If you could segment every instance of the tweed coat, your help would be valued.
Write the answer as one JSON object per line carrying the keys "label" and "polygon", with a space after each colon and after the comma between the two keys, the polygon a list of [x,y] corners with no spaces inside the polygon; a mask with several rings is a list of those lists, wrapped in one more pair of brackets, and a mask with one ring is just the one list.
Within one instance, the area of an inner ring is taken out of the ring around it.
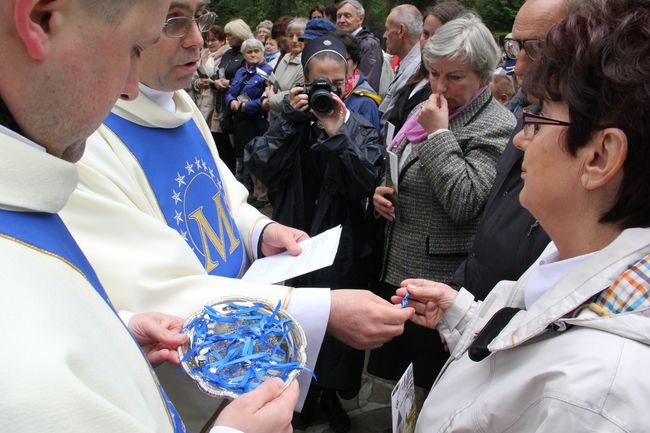
{"label": "tweed coat", "polygon": [[[488,89],[450,122],[449,131],[438,131],[414,147],[400,164],[397,200],[396,221],[387,225],[381,281],[397,286],[405,279],[411,277],[424,278],[447,283],[451,280],[454,272],[470,250],[477,230],[479,219],[496,176],[496,165],[516,124],[515,117],[494,99]],[[405,140],[394,149],[400,157],[409,143]],[[414,109],[414,113],[424,104],[420,104]]]}

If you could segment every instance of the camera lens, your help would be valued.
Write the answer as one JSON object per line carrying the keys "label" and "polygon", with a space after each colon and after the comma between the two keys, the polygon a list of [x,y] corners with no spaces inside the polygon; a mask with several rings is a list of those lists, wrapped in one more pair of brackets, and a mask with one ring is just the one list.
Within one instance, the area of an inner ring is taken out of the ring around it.
{"label": "camera lens", "polygon": [[310,106],[317,112],[323,114],[330,113],[333,109],[333,101],[330,92],[326,90],[319,90],[314,91],[310,96],[309,101]]}

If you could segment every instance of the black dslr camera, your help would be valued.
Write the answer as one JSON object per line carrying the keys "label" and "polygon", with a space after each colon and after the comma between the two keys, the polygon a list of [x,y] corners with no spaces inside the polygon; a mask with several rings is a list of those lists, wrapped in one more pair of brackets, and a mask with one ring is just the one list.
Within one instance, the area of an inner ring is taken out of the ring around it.
{"label": "black dslr camera", "polygon": [[339,88],[333,85],[329,79],[324,77],[318,77],[310,84],[305,84],[303,92],[308,95],[309,106],[315,111],[321,114],[327,114],[333,111],[334,105],[332,98],[331,91],[340,96],[341,93]]}

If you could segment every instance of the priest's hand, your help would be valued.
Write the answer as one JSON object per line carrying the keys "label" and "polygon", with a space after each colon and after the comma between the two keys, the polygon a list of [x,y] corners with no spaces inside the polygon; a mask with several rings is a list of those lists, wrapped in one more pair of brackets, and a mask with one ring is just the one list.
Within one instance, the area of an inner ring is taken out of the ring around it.
{"label": "priest's hand", "polygon": [[459,293],[447,285],[432,281],[421,279],[409,279],[402,282],[401,287],[396,291],[396,295],[391,298],[391,301],[396,304],[401,304],[407,290],[409,291],[408,306],[414,308],[416,313],[411,320],[415,323],[422,326],[434,329],[440,321]]}
{"label": "priest's hand", "polygon": [[291,422],[293,411],[298,399],[299,393],[298,383],[294,380],[288,388],[283,391],[284,382],[276,377],[266,381],[254,390],[240,396],[227,406],[217,418],[215,425],[233,428],[248,433],[288,433],[292,432]]}
{"label": "priest's hand", "polygon": [[167,362],[178,365],[179,359],[176,349],[187,340],[187,336],[180,332],[183,325],[183,318],[160,313],[141,313],[133,315],[128,324],[128,329],[139,344],[148,361],[154,366]]}
{"label": "priest's hand", "polygon": [[310,238],[306,233],[300,230],[277,223],[271,223],[264,229],[261,242],[261,251],[264,256],[270,256],[278,254],[282,252],[287,251],[294,256],[298,255],[302,252],[302,248],[297,243]]}
{"label": "priest's hand", "polygon": [[355,349],[371,349],[379,347],[394,337],[402,334],[404,329],[404,323],[412,317],[415,312],[413,308],[403,308],[390,303],[367,290],[332,290],[331,295],[331,302],[330,313],[327,330],[329,334]]}

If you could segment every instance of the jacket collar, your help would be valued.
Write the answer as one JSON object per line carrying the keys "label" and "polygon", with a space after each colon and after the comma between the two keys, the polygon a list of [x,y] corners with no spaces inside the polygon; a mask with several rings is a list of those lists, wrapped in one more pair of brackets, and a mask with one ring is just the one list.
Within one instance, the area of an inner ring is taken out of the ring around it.
{"label": "jacket collar", "polygon": [[[535,302],[529,310],[521,310],[492,342],[489,346],[491,352],[502,350],[517,346],[543,333],[552,325],[567,321],[565,317],[594,296],[613,284],[620,275],[641,258],[650,253],[650,229],[636,228],[625,230],[609,245],[588,258]],[[523,300],[523,293],[531,269],[515,284],[513,297]],[[552,247],[550,245],[543,255]]]}
{"label": "jacket collar", "polygon": [[455,131],[465,126],[472,121],[475,116],[489,103],[492,98],[492,94],[488,85],[488,88],[484,91],[469,105],[465,109],[459,113],[450,121],[449,128],[451,131]]}

